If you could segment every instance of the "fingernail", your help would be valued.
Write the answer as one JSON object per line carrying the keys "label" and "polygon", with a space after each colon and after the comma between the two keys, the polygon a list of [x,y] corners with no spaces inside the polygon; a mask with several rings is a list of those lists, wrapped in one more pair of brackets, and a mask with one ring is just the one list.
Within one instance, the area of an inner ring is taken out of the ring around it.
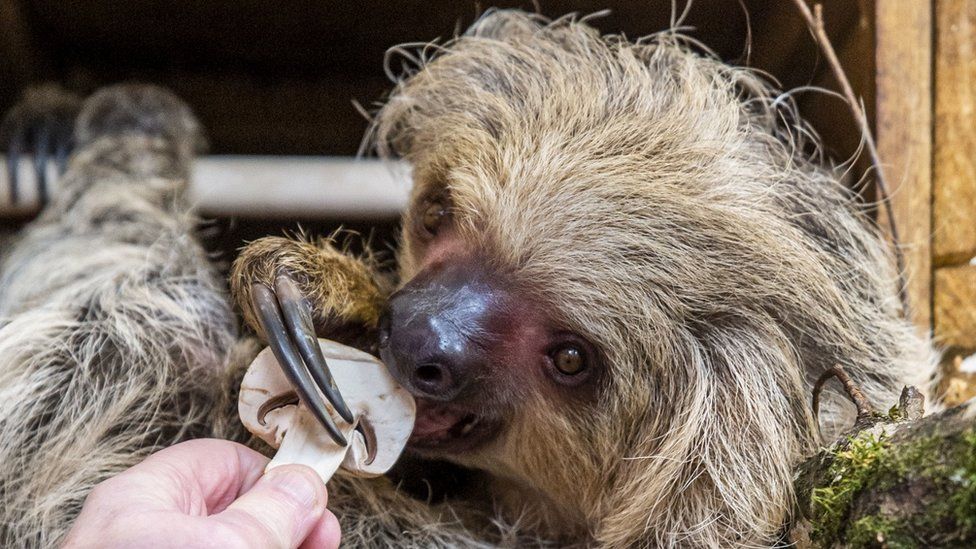
{"label": "fingernail", "polygon": [[302,506],[311,507],[315,505],[317,492],[313,482],[319,482],[317,478],[312,478],[312,474],[286,467],[276,467],[266,473],[263,480],[270,483]]}

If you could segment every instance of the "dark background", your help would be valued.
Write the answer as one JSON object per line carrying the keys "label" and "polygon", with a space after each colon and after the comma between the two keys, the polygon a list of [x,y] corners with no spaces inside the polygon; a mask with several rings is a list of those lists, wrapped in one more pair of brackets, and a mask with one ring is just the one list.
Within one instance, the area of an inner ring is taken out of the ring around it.
{"label": "dark background", "polygon": [[[213,154],[356,154],[367,123],[352,105],[354,100],[371,111],[391,86],[383,71],[384,52],[399,43],[450,39],[489,7],[519,7],[556,17],[572,12],[588,14],[607,8],[611,13],[593,21],[602,31],[638,37],[669,27],[671,0],[603,1],[540,0],[536,2],[501,2],[394,0],[383,1],[263,0],[0,0],[0,112],[10,108],[26,85],[54,81],[83,94],[109,83],[136,80],[152,82],[171,88],[192,106],[207,130]],[[814,84],[836,89],[811,37],[789,0],[696,0],[684,21],[688,32],[729,62],[757,67],[779,80],[786,89]],[[827,29],[856,89],[870,108],[872,101],[871,1],[827,0],[824,11]],[[838,100],[811,92],[796,96],[801,110],[823,136],[829,153],[841,160],[852,154],[859,140],[847,110]],[[353,220],[248,220],[218,219],[215,223],[218,247],[232,248],[242,240],[295,227],[297,221],[314,231],[326,231],[340,221],[360,230],[377,229],[379,241],[388,241],[395,222],[357,223]]]}

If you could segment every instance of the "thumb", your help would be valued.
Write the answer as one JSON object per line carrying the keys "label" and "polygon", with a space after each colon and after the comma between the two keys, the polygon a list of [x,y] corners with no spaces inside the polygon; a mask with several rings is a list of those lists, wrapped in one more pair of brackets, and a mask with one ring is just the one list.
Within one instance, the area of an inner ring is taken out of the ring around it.
{"label": "thumb", "polygon": [[314,529],[326,510],[327,496],[325,485],[314,471],[307,466],[287,465],[273,468],[257,481],[254,486],[221,512],[209,517],[230,535],[230,539],[239,539],[243,546],[293,548],[298,547]]}

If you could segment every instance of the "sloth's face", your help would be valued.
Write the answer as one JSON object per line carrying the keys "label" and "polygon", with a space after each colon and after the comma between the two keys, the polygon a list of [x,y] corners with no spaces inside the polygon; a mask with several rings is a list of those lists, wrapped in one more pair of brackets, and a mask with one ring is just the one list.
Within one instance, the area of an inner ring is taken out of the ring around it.
{"label": "sloth's face", "polygon": [[[390,299],[388,312],[381,324],[380,355],[398,379],[418,400],[417,418],[409,449],[423,456],[437,457],[521,478],[519,459],[551,459],[537,454],[544,438],[579,438],[590,407],[595,405],[604,375],[604,358],[591,336],[574,327],[547,295],[549,279],[529,276],[525,268],[533,258],[512,259],[499,251],[519,247],[509,239],[503,239],[478,221],[464,201],[462,185],[421,184],[404,222],[403,285]],[[527,225],[516,232],[529,236],[537,229]]]}

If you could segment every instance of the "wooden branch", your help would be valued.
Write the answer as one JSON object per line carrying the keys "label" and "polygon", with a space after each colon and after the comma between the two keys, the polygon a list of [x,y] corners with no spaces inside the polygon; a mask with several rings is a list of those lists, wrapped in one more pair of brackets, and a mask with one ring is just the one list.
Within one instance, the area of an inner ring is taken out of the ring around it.
{"label": "wooden branch", "polygon": [[907,291],[907,282],[905,272],[905,261],[896,224],[884,171],[870,125],[861,103],[857,98],[825,30],[821,4],[815,4],[812,12],[805,0],[794,0],[795,5],[812,33],[816,42],[826,58],[829,66],[840,86],[844,97],[860,130],[875,170],[875,178],[881,201],[887,215],[899,277],[899,294],[906,317],[910,314],[910,306]]}

